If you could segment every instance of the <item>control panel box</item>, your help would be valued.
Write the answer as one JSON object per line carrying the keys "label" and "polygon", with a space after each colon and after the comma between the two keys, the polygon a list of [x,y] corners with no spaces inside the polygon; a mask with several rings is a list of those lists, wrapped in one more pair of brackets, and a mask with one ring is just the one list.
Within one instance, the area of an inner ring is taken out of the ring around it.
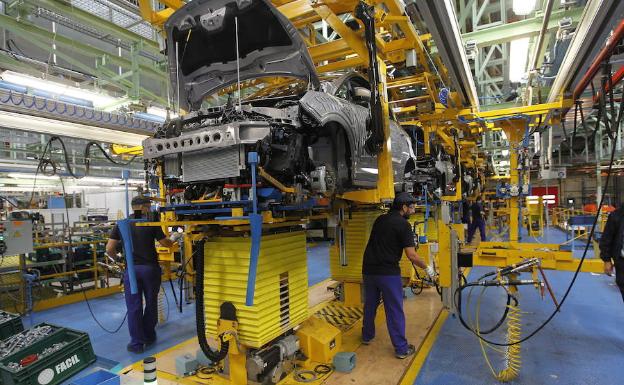
{"label": "control panel box", "polygon": [[5,255],[9,256],[34,252],[33,245],[33,226],[31,220],[26,220],[24,221],[0,221],[0,255]]}

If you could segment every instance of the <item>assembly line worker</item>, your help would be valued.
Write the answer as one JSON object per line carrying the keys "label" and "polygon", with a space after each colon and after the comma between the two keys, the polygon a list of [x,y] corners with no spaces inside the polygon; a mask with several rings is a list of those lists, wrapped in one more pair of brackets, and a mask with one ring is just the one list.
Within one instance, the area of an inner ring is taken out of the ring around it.
{"label": "assembly line worker", "polygon": [[481,242],[486,240],[486,229],[484,216],[485,216],[483,208],[482,199],[479,195],[476,199],[471,206],[472,221],[469,225],[467,243],[471,243],[473,237],[477,228],[479,228],[481,238]]}
{"label": "assembly line worker", "polygon": [[624,210],[624,204],[617,209],[609,214],[599,245],[600,251],[600,257],[604,262],[604,270],[605,274],[612,276],[615,267],[616,283],[621,293],[624,301]]}
{"label": "assembly line worker", "polygon": [[462,223],[468,225],[470,225],[471,221],[470,220],[471,210],[471,206],[469,201],[465,196],[462,200]]}
{"label": "assembly line worker", "polygon": [[[136,226],[132,225],[133,258],[137,284],[138,294],[130,294],[130,286],[127,271],[123,278],[129,331],[131,340],[127,347],[128,352],[142,353],[145,347],[150,345],[156,341],[155,327],[157,323],[158,301],[158,294],[161,283],[161,271],[159,267],[155,241],[165,247],[171,247],[183,234],[175,232],[168,238],[164,233],[161,227]],[[147,197],[137,196],[132,199],[133,218],[138,219],[145,217],[150,210],[150,201]],[[119,244],[122,239],[119,229],[116,225],[112,231],[106,247],[107,255],[114,259],[117,254]],[[145,299],[145,309],[143,305],[143,295]]]}
{"label": "assembly line worker", "polygon": [[375,336],[375,319],[377,308],[382,297],[385,310],[387,327],[395,352],[396,357],[402,359],[414,354],[416,348],[407,342],[405,335],[405,316],[403,310],[403,289],[399,262],[404,251],[410,261],[415,265],[426,270],[431,277],[435,276],[435,271],[416,255],[414,234],[408,220],[409,216],[414,213],[415,198],[410,193],[400,193],[394,199],[391,210],[377,218],[374,223],[364,255],[363,266],[363,276],[365,297],[362,339],[363,344],[369,344]]}

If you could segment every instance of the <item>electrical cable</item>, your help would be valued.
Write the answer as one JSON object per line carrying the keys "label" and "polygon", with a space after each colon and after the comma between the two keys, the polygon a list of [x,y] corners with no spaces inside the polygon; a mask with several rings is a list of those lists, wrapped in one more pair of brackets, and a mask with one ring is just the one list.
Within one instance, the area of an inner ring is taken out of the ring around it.
{"label": "electrical cable", "polygon": [[[80,179],[88,175],[89,175],[91,160],[91,147],[94,146],[102,152],[107,160],[116,165],[126,166],[130,164],[136,159],[137,155],[132,156],[127,162],[121,162],[112,158],[99,143],[92,141],[88,142],[85,148],[84,157],[85,175],[79,176],[74,172],[69,159],[69,154],[62,138],[56,135],[50,137],[46,143],[42,152],[39,157],[39,162],[36,169],[31,193],[31,197],[28,206],[31,206],[34,198],[34,194],[37,183],[37,179],[39,172],[46,176],[58,175],[59,168],[56,163],[52,159],[52,143],[58,141],[61,145],[66,170],[74,179]],[[45,157],[49,152],[49,158]]]}
{"label": "electrical cable", "polygon": [[299,369],[294,371],[293,379],[298,382],[304,383],[308,383],[317,381],[319,378],[318,374],[314,371],[312,370],[300,369]]}
{"label": "electrical cable", "polygon": [[[513,298],[516,306],[518,305],[517,299],[507,292],[507,297],[506,302],[505,309],[501,317],[493,327],[484,331],[479,330],[479,334],[490,334],[492,333],[502,326],[508,315],[509,307]],[[455,300],[457,309],[460,309],[462,305],[462,290],[456,291]],[[470,287],[474,287],[470,285],[466,284],[462,288]],[[470,299],[470,293],[469,296]]]}
{"label": "electrical cable", "polygon": [[315,366],[314,371],[316,373],[320,375],[325,375],[331,373],[334,369],[332,365],[323,364],[319,364]]}
{"label": "electrical cable", "polygon": [[212,375],[216,373],[216,369],[213,367],[202,366],[197,370],[196,375],[199,379],[207,380],[212,378]]}
{"label": "electrical cable", "polygon": [[[51,160],[45,160],[45,155],[49,149],[51,153],[51,145],[53,141],[57,140],[61,143],[64,153],[68,172],[73,176],[74,174],[70,167],[68,155],[64,143],[61,138],[57,136],[53,136],[48,140],[40,157],[40,161],[35,173],[35,177],[32,190],[30,204],[34,197],[34,191],[36,187],[38,171],[43,171],[42,167],[47,168],[48,163],[53,166],[53,171],[59,178],[61,184],[64,198],[67,195],[64,182],[62,176],[57,173],[57,168]],[[78,283],[82,292],[89,311],[92,317],[96,323],[101,329],[110,334],[114,334],[118,332],[126,321],[128,314],[127,310],[122,321],[119,326],[112,330],[110,330],[103,325],[97,318],[94,313],[81,281],[78,279]],[[68,238],[69,242],[68,247],[69,260],[73,265],[73,253],[72,236],[71,223],[69,217],[69,210],[66,204],[65,209],[67,218]],[[97,269],[97,265],[93,267]]]}
{"label": "electrical cable", "polygon": [[[480,331],[468,326],[462,316],[461,309],[458,308],[459,319],[463,326],[474,334],[480,339],[489,344],[497,346],[510,346],[519,344],[526,341],[534,336],[546,326],[556,315],[564,304],[574,285],[582,267],[583,263],[586,258],[590,243],[591,243],[604,201],[605,194],[602,194],[585,247],[583,254],[575,271],[571,281],[560,302],[548,318],[538,327],[526,336],[513,342],[501,343],[491,341],[482,337]],[[606,177],[604,191],[607,191],[611,175],[616,149],[617,146],[612,146],[610,161]],[[624,110],[624,98],[621,98],[619,113],[617,119],[617,127],[621,123]],[[614,139],[617,140],[617,129]],[[604,108],[601,104],[600,109]]]}
{"label": "electrical cable", "polygon": [[[229,349],[229,341],[224,339],[223,334],[219,335],[220,343],[220,350],[216,351],[212,350],[208,343],[206,336],[205,316],[204,295],[204,258],[202,253],[202,256],[196,259],[196,277],[197,287],[195,291],[196,308],[195,312],[196,316],[196,326],[199,344],[202,351],[211,361],[218,362],[222,360],[227,356]],[[199,241],[198,250],[204,251],[204,245],[203,241]]]}
{"label": "electrical cable", "polygon": [[[127,310],[121,322],[117,327],[112,330],[110,330],[103,325],[97,318],[92,308],[81,281],[80,279],[77,280],[86,303],[91,316],[96,323],[101,329],[110,334],[116,334],[123,326],[128,316],[128,312]],[[69,210],[66,204],[65,209],[67,217],[68,235],[69,244],[68,247],[68,252],[70,257],[70,261],[73,266],[73,254],[72,237],[72,233],[71,226],[69,218]],[[65,187],[62,176],[58,175],[62,188],[64,198],[66,195]],[[97,270],[97,265],[93,267]]]}
{"label": "electrical cable", "polygon": [[1,199],[5,201],[11,205],[11,206],[15,208],[19,208],[19,206],[14,203],[7,198],[3,196],[0,196],[0,200]]}

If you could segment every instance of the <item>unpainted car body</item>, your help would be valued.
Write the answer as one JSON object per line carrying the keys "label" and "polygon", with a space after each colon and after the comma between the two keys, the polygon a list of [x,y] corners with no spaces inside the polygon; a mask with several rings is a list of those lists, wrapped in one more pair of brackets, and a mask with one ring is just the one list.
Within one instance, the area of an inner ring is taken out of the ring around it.
{"label": "unpainted car body", "polygon": [[[299,186],[298,191],[330,194],[354,189],[375,187],[377,179],[377,156],[366,151],[367,127],[370,115],[366,91],[370,86],[365,78],[356,73],[349,73],[331,81],[319,81],[306,47],[297,30],[268,0],[197,0],[187,4],[171,16],[165,25],[168,39],[168,54],[172,83],[182,106],[193,111],[180,118],[170,121],[153,137],[143,142],[145,159],[162,161],[167,179],[185,185],[204,184],[208,190],[222,188],[225,183],[249,181],[246,153],[258,151],[262,168],[286,186]],[[232,98],[225,106],[206,108],[201,105],[207,96],[244,82],[268,77],[288,77],[304,86],[287,88],[277,96],[243,100]],[[396,191],[412,190],[411,171],[415,169],[415,157],[411,137],[392,119],[390,124],[393,171]]]}

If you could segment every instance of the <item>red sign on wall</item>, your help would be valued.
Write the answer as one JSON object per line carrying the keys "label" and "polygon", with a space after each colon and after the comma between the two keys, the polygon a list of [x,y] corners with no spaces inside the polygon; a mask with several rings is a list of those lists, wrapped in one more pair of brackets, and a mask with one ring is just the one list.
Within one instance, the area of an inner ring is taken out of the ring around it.
{"label": "red sign on wall", "polygon": [[559,205],[559,195],[558,186],[549,186],[547,187],[532,187],[530,196],[531,195],[535,196],[554,195],[555,204],[549,204],[548,207],[554,207]]}

